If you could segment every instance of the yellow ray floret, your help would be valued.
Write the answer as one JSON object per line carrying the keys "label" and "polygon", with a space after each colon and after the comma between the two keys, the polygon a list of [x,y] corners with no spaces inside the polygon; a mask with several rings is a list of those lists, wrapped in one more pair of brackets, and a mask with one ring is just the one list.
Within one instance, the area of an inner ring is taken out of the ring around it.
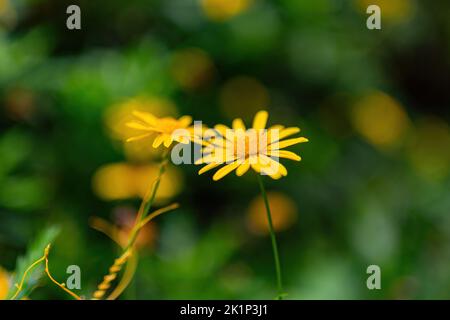
{"label": "yellow ray floret", "polygon": [[178,119],[170,117],[159,118],[149,113],[137,111],[134,111],[133,114],[136,119],[127,123],[127,126],[140,132],[140,133],[128,139],[127,142],[138,140],[154,135],[155,135],[152,146],[157,149],[160,145],[164,145],[164,147],[169,148],[173,142],[188,143],[191,137],[191,134],[193,130],[190,126],[192,119],[190,116],[183,116]]}
{"label": "yellow ray floret", "polygon": [[281,125],[275,125],[266,129],[268,115],[268,111],[259,111],[254,118],[252,128],[246,129],[244,122],[240,118],[233,120],[231,128],[221,124],[216,125],[208,135],[208,142],[202,150],[202,157],[196,161],[196,164],[206,164],[198,173],[202,174],[219,166],[223,165],[213,176],[213,180],[217,181],[221,179],[232,171],[236,171],[236,176],[243,176],[250,168],[258,173],[269,176],[275,180],[287,175],[287,169],[279,161],[279,157],[296,161],[300,161],[301,157],[293,152],[281,149],[297,144],[307,142],[308,138],[302,137],[285,139],[300,132],[300,128],[294,127],[285,127]]}

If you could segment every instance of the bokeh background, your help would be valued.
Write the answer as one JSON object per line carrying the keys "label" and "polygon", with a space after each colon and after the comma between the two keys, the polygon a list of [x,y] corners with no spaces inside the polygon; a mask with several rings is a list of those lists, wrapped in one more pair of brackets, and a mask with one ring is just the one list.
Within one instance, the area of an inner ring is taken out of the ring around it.
{"label": "bokeh background", "polygon": [[[159,115],[190,115],[208,125],[231,122],[237,116],[249,122],[256,111],[266,108],[270,113],[269,122],[301,127],[311,142],[292,148],[304,157],[301,163],[285,161],[290,175],[279,181],[266,180],[278,236],[286,291],[289,299],[413,299],[450,298],[450,97],[450,3],[446,1],[390,0],[151,0],[109,1],[0,0],[0,298],[5,298],[16,274],[52,240],[51,269],[57,279],[65,280],[67,265],[78,264],[82,272],[82,289],[76,292],[89,297],[119,252],[118,246],[91,226],[110,223],[126,236],[143,194],[155,175],[160,150],[152,150],[149,140],[124,144],[130,132],[123,124],[129,120],[131,110],[149,111]],[[269,299],[275,296],[275,280],[270,240],[266,232],[265,217],[255,177],[249,173],[240,179],[233,175],[214,183],[209,175],[197,176],[198,166],[171,166],[159,193],[157,207],[178,201],[181,208],[161,216],[144,231],[139,241],[140,263],[132,284],[123,295],[123,299]],[[68,298],[44,277],[35,283],[30,299]],[[367,30],[365,10],[369,4],[378,4],[382,11],[382,30]],[[66,9],[71,3],[81,6],[82,30],[66,29]],[[373,263],[381,267],[382,290],[368,290],[366,268]]]}

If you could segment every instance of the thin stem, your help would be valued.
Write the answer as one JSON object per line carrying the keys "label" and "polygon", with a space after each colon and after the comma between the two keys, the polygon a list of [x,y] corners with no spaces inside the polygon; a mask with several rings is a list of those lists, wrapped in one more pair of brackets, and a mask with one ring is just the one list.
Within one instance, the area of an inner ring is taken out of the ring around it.
{"label": "thin stem", "polygon": [[[156,197],[160,182],[169,161],[169,149],[166,149],[163,154],[158,174],[155,180],[144,197],[141,204],[133,227],[130,233],[128,243],[123,248],[123,254],[119,258],[115,260],[114,265],[109,270],[109,274],[105,276],[102,283],[97,287],[97,291],[94,292],[93,298],[96,300],[103,298],[106,292],[110,287],[112,281],[117,277],[117,273],[122,269],[123,265],[127,264],[128,269],[128,265],[129,259],[135,257],[133,253],[133,247],[139,234],[139,233],[143,226],[155,217],[178,206],[177,204],[156,211],[149,216],[149,211]],[[107,299],[112,299],[118,297],[125,289],[128,285],[135,270],[135,266],[132,266],[131,272],[124,275],[128,278],[123,278],[119,285],[110,295]],[[131,261],[136,265],[136,261]]]}
{"label": "thin stem", "polygon": [[133,246],[136,240],[139,233],[140,228],[139,227],[144,219],[146,218],[153,203],[156,197],[156,194],[160,184],[161,179],[165,171],[167,164],[169,160],[169,149],[166,149],[163,154],[162,159],[157,177],[145,196],[142,202],[138,213],[136,219],[133,230],[132,229],[128,243],[124,250],[125,251]]}
{"label": "thin stem", "polygon": [[272,248],[274,257],[276,273],[278,292],[277,300],[282,300],[284,293],[282,287],[282,279],[280,263],[279,255],[278,251],[277,242],[273,226],[272,218],[271,214],[270,207],[266,192],[261,175],[257,172],[258,181],[260,188],[261,194],[264,200],[267,216],[270,234],[272,244]]}
{"label": "thin stem", "polygon": [[45,261],[45,271],[50,280],[63,290],[69,294],[75,299],[78,300],[82,300],[81,297],[76,294],[67,288],[66,287],[64,283],[59,283],[51,274],[49,268],[49,262],[48,257],[50,249],[50,243],[45,249],[44,255]]}

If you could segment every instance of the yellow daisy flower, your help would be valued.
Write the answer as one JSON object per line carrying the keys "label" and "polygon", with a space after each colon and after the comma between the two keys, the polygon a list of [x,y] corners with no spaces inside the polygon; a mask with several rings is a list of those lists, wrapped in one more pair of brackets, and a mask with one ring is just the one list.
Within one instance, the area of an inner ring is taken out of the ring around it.
{"label": "yellow daisy flower", "polygon": [[301,131],[296,127],[290,127],[286,128],[280,125],[274,125],[266,130],[266,125],[268,118],[268,111],[260,111],[255,115],[252,128],[247,130],[241,118],[235,119],[232,124],[232,128],[220,124],[215,126],[209,133],[205,133],[206,139],[210,142],[203,149],[203,154],[202,158],[196,161],[196,164],[207,164],[198,172],[201,174],[206,172],[223,164],[226,164],[216,172],[213,177],[215,181],[219,180],[234,170],[236,170],[236,176],[242,176],[251,168],[258,173],[269,176],[275,180],[287,175],[287,169],[279,162],[279,158],[285,158],[300,162],[301,157],[294,153],[283,149],[290,146],[309,141],[304,137],[284,139]]}
{"label": "yellow daisy flower", "polygon": [[133,114],[136,118],[136,120],[127,123],[128,127],[141,131],[142,133],[128,139],[127,142],[133,141],[145,138],[153,134],[157,134],[153,142],[153,147],[157,148],[162,144],[168,149],[174,141],[184,143],[189,143],[189,137],[182,133],[182,130],[193,131],[189,127],[192,121],[191,116],[183,116],[178,119],[170,117],[159,118],[149,113],[137,111],[134,111]]}

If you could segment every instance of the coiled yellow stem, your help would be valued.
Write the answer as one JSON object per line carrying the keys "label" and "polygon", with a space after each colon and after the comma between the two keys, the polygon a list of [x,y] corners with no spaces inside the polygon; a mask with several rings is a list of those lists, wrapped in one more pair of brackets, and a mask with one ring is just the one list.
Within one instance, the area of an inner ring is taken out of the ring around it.
{"label": "coiled yellow stem", "polygon": [[118,271],[119,273],[123,266],[128,260],[132,254],[132,249],[130,248],[123,253],[119,258],[115,259],[114,264],[110,267],[108,275],[104,276],[103,280],[98,286],[96,290],[93,295],[93,300],[98,300],[103,298],[106,292],[110,287],[112,281],[116,279]]}

